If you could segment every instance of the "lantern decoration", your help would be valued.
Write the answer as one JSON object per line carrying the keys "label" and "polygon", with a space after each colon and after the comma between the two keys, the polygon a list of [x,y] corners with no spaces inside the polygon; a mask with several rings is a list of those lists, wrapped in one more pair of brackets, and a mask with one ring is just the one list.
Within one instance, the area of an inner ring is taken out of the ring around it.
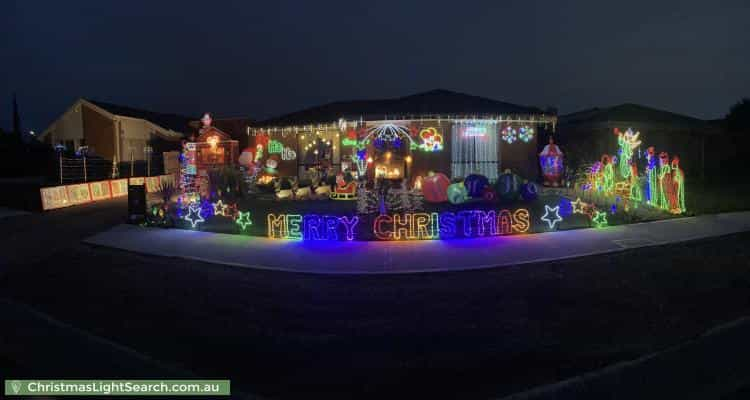
{"label": "lantern decoration", "polygon": [[474,198],[478,198],[483,196],[484,189],[489,186],[489,182],[486,176],[478,174],[472,174],[467,176],[464,180],[464,184],[466,188],[468,196]]}
{"label": "lantern decoration", "polygon": [[532,141],[534,137],[534,128],[530,126],[522,126],[518,131],[518,136],[521,141],[525,143],[528,143]]}
{"label": "lantern decoration", "polygon": [[495,186],[497,195],[501,201],[509,202],[518,199],[521,186],[520,178],[509,170],[506,169],[504,173],[499,176]]}
{"label": "lantern decoration", "polygon": [[501,136],[502,140],[509,144],[510,144],[514,143],[517,139],[518,135],[518,133],[515,128],[511,125],[510,124],[506,124],[501,130]]}
{"label": "lantern decoration", "polygon": [[523,200],[529,202],[536,200],[538,196],[538,189],[537,185],[533,182],[525,182],[521,187],[520,193]]}
{"label": "lantern decoration", "polygon": [[444,173],[435,173],[431,171],[428,176],[422,179],[422,193],[426,202],[437,203],[448,201],[447,190],[450,184],[450,180]]}
{"label": "lantern decoration", "polygon": [[466,188],[462,182],[457,182],[459,183],[454,183],[448,186],[447,191],[447,196],[450,203],[455,204],[460,204],[465,202],[468,198],[468,194]]}
{"label": "lantern decoration", "polygon": [[559,147],[555,144],[552,136],[549,137],[549,142],[543,149],[539,156],[545,186],[551,186],[556,187],[560,186],[563,169],[563,154]]}

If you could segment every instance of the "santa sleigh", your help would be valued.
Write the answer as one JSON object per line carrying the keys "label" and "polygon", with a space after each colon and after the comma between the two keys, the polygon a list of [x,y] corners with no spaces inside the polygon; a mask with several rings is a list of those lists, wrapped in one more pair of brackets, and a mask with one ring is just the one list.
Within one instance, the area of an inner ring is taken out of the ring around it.
{"label": "santa sleigh", "polygon": [[357,185],[355,181],[342,184],[337,184],[334,189],[330,194],[330,198],[334,200],[355,200],[357,191]]}

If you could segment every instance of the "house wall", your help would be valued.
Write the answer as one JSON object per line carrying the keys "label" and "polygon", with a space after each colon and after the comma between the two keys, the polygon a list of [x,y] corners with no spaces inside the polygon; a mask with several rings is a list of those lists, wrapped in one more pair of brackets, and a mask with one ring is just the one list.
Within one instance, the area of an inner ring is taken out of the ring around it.
{"label": "house wall", "polygon": [[537,181],[540,174],[538,156],[538,147],[540,131],[539,127],[534,127],[535,130],[533,139],[527,143],[517,139],[512,145],[507,143],[499,139],[500,167],[501,172],[508,169],[522,178],[531,181]]}
{"label": "house wall", "polygon": [[131,152],[132,150],[133,160],[137,161],[141,161],[145,160],[144,149],[148,142],[153,132],[152,126],[144,120],[122,117],[118,117],[117,120],[120,137],[120,150],[121,154],[120,161],[131,161]]}
{"label": "house wall", "polygon": [[76,105],[58,119],[47,135],[50,137],[49,142],[51,144],[57,144],[61,142],[66,143],[73,141],[73,148],[69,148],[68,150],[74,150],[79,146],[81,141],[84,137],[84,131],[81,107],[80,105]]}
{"label": "house wall", "polygon": [[114,123],[112,119],[98,112],[89,106],[83,105],[80,113],[82,117],[83,135],[90,152],[106,159],[112,160],[115,154],[114,131]]}

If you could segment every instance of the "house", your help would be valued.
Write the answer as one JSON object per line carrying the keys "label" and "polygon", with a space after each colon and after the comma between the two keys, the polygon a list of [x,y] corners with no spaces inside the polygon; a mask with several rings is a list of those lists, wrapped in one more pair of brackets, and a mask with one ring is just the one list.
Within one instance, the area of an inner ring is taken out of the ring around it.
{"label": "house", "polygon": [[160,113],[86,99],[81,98],[72,104],[67,110],[39,135],[39,140],[51,145],[63,144],[68,150],[73,150],[85,145],[89,152],[108,160],[116,159],[120,162],[145,159],[144,148],[150,144],[159,143],[159,148],[155,148],[154,152],[180,149],[180,142],[189,128],[190,118],[172,114]]}
{"label": "house", "polygon": [[[241,117],[223,118],[218,118],[212,117],[212,126],[227,134],[232,140],[236,140],[243,147],[248,145],[248,139],[250,127],[254,124],[255,120],[248,118]],[[198,136],[202,127],[202,124],[200,120],[192,120],[189,124],[189,136]]]}
{"label": "house", "polygon": [[614,133],[615,128],[624,131],[629,128],[639,132],[642,145],[640,151],[644,151],[652,145],[657,152],[666,152],[671,156],[677,155],[681,160],[680,165],[688,176],[702,176],[706,169],[706,139],[720,132],[715,125],[700,119],[636,104],[627,103],[605,108],[593,108],[559,116],[555,138],[565,154],[566,160],[597,161],[603,153],[613,155],[618,147],[617,137]]}
{"label": "house", "polygon": [[440,89],[397,98],[335,102],[260,121],[250,128],[250,147],[267,156],[276,158],[279,174],[283,176],[301,175],[309,168],[331,168],[335,171],[348,170],[373,176],[414,179],[419,176],[426,176],[430,171],[439,172],[458,178],[479,172],[494,181],[504,169],[509,168],[525,178],[535,180],[539,175],[537,138],[544,129],[553,129],[557,118],[536,108]]}

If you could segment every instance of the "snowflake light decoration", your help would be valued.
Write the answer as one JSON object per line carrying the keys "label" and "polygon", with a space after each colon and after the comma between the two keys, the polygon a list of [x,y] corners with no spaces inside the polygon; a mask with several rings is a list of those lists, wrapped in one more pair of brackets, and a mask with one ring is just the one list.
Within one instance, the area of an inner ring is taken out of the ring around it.
{"label": "snowflake light decoration", "polygon": [[511,125],[507,125],[501,129],[501,136],[502,140],[509,144],[510,144],[514,143],[517,139],[518,138],[518,134],[515,128],[514,129]]}
{"label": "snowflake light decoration", "polygon": [[527,126],[521,126],[523,127],[519,128],[518,135],[519,139],[525,143],[529,143],[534,137],[534,131],[533,127]]}

